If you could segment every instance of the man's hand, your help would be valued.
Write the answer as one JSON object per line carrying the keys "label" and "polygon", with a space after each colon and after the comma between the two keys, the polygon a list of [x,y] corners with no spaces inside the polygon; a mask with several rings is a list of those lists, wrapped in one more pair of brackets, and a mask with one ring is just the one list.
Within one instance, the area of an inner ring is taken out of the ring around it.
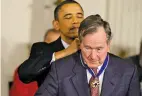
{"label": "man's hand", "polygon": [[56,52],[55,53],[55,60],[65,57],[72,54],[76,52],[80,49],[80,42],[78,38],[76,38],[71,44],[69,47],[63,50]]}
{"label": "man's hand", "polygon": [[67,49],[65,49],[68,54],[69,55],[73,53],[74,53],[80,49],[79,45],[80,47],[80,42],[78,38],[76,38]]}

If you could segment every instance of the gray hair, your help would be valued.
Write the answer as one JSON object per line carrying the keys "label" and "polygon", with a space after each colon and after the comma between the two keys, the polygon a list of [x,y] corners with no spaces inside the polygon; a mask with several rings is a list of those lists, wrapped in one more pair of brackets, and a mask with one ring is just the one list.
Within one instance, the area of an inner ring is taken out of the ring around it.
{"label": "gray hair", "polygon": [[100,15],[96,14],[97,15],[91,15],[84,19],[81,23],[79,29],[79,40],[82,41],[82,38],[86,36],[88,34],[90,34],[96,32],[98,27],[103,27],[105,30],[107,37],[107,42],[109,42],[111,40],[112,36],[111,30],[110,26],[108,22],[103,20]]}

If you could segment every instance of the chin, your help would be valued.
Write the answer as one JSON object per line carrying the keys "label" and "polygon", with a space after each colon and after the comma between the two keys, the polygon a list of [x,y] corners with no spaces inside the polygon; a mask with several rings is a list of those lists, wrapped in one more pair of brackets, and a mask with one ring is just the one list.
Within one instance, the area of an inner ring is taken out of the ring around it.
{"label": "chin", "polygon": [[102,64],[96,63],[98,64],[91,64],[87,66],[90,68],[95,68],[101,65]]}

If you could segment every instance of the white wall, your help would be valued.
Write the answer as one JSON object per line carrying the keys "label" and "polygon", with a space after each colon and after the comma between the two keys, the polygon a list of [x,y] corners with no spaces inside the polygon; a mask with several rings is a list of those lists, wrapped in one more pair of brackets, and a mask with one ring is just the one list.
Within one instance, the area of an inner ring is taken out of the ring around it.
{"label": "white wall", "polygon": [[[14,71],[17,67],[20,64],[25,60],[27,59],[29,52],[29,45],[34,42],[42,41],[43,39],[44,34],[47,29],[52,27],[52,25],[53,15],[51,15],[55,6],[52,4],[51,0],[2,0],[2,34],[1,38],[2,42],[2,51],[1,49],[2,55],[1,59],[2,65],[2,69],[1,67],[2,73],[2,96],[8,96],[8,81],[10,81],[14,78],[12,78]],[[45,8],[48,4],[49,8]]]}
{"label": "white wall", "polygon": [[[1,70],[0,72],[0,86],[1,84]],[[0,38],[0,51],[1,49],[1,37]],[[0,23],[1,21],[1,10],[0,12]],[[0,62],[1,60],[1,50],[0,52]],[[1,0],[0,2],[0,11],[1,9]],[[0,87],[0,94],[1,94],[1,85]],[[0,70],[1,68],[1,61],[0,63]],[[1,28],[1,22],[0,24],[0,30]],[[0,32],[1,33],[1,29]],[[1,36],[1,34],[0,35]],[[0,96],[1,96],[1,95],[0,95]]]}
{"label": "white wall", "polygon": [[30,41],[31,43],[41,41],[43,41],[44,34],[47,29],[52,28],[53,12],[53,11],[55,7],[53,3],[55,0],[33,0],[33,2],[31,6],[32,11],[31,14],[31,21],[32,19],[31,23],[30,28],[31,26],[30,33]]}
{"label": "white wall", "polygon": [[139,53],[140,43],[140,42],[142,39],[142,0],[108,0],[108,4],[107,19],[110,22],[113,34],[112,45],[112,49],[111,51],[116,53],[116,55],[118,51],[123,50],[128,52],[128,55],[132,55],[137,54]]}
{"label": "white wall", "polygon": [[[53,13],[53,11],[55,7],[53,4],[54,0],[2,0],[2,34],[1,38],[2,42],[2,58],[1,56],[2,64],[2,96],[8,96],[8,87],[7,85],[9,80],[12,80],[12,76],[14,71],[16,67],[24,61],[28,56],[29,50],[28,45],[34,42],[41,41],[42,41],[44,34],[47,29],[52,27]],[[142,33],[142,27],[140,27],[142,23],[142,13],[141,15],[142,9],[142,5],[141,0],[130,0],[131,2],[128,0],[125,1],[121,0],[76,0],[83,6],[85,13],[85,17],[92,14],[100,14],[103,18],[107,20],[111,23],[111,27],[113,31],[114,35],[113,41],[113,45],[122,46],[127,47],[128,44],[130,49],[134,49],[134,50],[133,54],[137,53],[139,48],[139,43]],[[128,39],[131,42],[127,43]],[[125,6],[125,3],[127,3],[127,6]],[[133,40],[134,39],[136,39],[136,42]],[[136,20],[134,18],[135,16]],[[132,38],[133,41],[131,41]]]}
{"label": "white wall", "polygon": [[102,18],[106,19],[106,13],[107,7],[106,9],[107,5],[106,7],[107,3],[107,0],[75,0],[78,1],[80,3],[83,8],[85,13],[85,17],[93,14],[99,14],[103,17]]}
{"label": "white wall", "polygon": [[2,96],[8,96],[8,92],[7,91],[8,89],[7,84],[8,80],[11,80],[12,78],[13,73],[16,67],[26,59],[28,55],[28,48],[27,44],[29,43],[30,37],[29,33],[30,33],[31,16],[31,12],[32,10],[30,8],[30,4],[32,4],[32,1],[30,0],[2,0],[2,34],[1,38],[2,42],[2,62]]}

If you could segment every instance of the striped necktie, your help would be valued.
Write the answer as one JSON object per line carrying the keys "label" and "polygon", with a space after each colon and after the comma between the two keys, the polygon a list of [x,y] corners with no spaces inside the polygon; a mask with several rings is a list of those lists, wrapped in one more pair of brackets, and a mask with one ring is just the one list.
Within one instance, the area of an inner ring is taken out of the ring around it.
{"label": "striped necktie", "polygon": [[[91,96],[99,96],[99,78],[97,77],[95,78],[92,76],[89,82],[91,94]],[[93,68],[95,69],[92,69],[96,75],[97,73],[97,68]]]}

